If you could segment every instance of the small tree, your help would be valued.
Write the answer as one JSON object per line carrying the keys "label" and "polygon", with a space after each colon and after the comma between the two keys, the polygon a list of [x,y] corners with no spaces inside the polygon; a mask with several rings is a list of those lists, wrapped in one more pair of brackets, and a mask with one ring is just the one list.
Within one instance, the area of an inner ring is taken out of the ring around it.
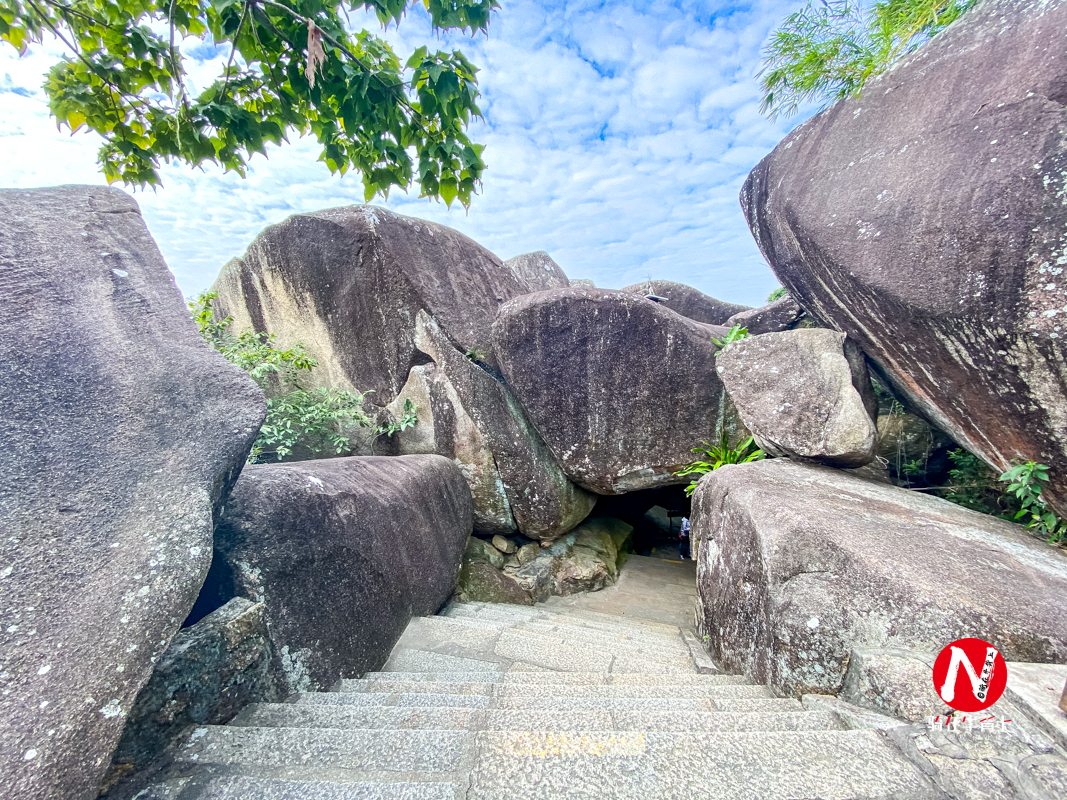
{"label": "small tree", "polygon": [[267,416],[249,456],[250,463],[264,462],[271,457],[281,460],[299,450],[314,455],[332,450],[339,455],[349,446],[349,438],[345,431],[352,426],[369,427],[372,422],[363,410],[364,394],[324,388],[306,389],[300,385],[301,376],[309,374],[318,364],[299,344],[286,350],[276,345],[273,335],[246,330],[236,335],[229,331],[233,317],[217,318],[212,304],[218,293],[203,293],[188,304],[204,340],[231,362],[245,370],[267,395]]}
{"label": "small tree", "polygon": [[[385,41],[365,31],[349,33],[342,18],[350,9],[373,8],[382,24],[399,21],[416,0],[19,0],[0,0],[0,37],[24,53],[28,44],[54,35],[70,50],[70,56],[52,68],[44,85],[54,117],[73,132],[85,126],[105,138],[97,158],[108,181],[140,186],[159,184],[160,160],[177,160],[194,166],[213,161],[244,176],[248,156],[285,140],[291,131],[313,134],[323,146],[319,159],[333,172],[360,171],[366,199],[417,183],[422,195],[467,204],[483,173],[482,146],[471,142],[464,132],[472,117],[480,115],[475,69],[459,51],[433,53],[420,46],[403,64]],[[436,30],[485,31],[497,0],[422,0]],[[212,84],[194,96],[190,89],[179,45],[189,37],[230,48],[224,69]]]}
{"label": "small tree", "polygon": [[764,66],[759,75],[763,92],[761,111],[772,117],[795,114],[801,105],[811,101],[829,103],[858,94],[868,79],[886,70],[902,56],[912,51],[949,25],[977,0],[881,0],[869,6],[856,0],[809,0],[804,8],[790,15],[772,37],[764,52]]}

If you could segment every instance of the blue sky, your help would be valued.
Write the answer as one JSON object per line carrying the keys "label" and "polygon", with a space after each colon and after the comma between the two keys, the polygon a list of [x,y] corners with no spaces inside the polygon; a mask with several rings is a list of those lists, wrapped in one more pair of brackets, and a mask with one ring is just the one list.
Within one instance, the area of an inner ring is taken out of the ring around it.
{"label": "blue sky", "polygon": [[[756,305],[777,285],[749,234],[736,197],[746,174],[800,119],[768,121],[759,114],[757,80],[761,49],[771,31],[803,0],[756,0],[752,2],[546,2],[503,0],[486,37],[445,36],[436,46],[458,46],[479,67],[484,119],[471,127],[472,138],[487,145],[485,185],[469,211],[394,192],[381,206],[455,227],[504,258],[534,250],[547,250],[571,277],[593,279],[598,286],[617,288],[651,277],[686,282],[720,299]],[[163,169],[163,189],[135,193],[148,225],[185,295],[206,289],[227,259],[241,254],[258,231],[294,213],[363,202],[358,177],[333,176],[318,162],[315,141],[306,138],[253,158],[247,179],[212,168],[201,171],[175,165]],[[72,183],[104,183],[95,164],[98,136],[57,132],[40,89],[43,74],[63,51],[49,44],[20,59],[8,45],[0,51],[0,187],[26,187]],[[401,25],[382,33],[403,57],[434,38],[424,14],[413,10]],[[194,84],[210,82],[228,53],[190,42],[185,47]],[[378,21],[353,15],[353,21],[380,32]]]}

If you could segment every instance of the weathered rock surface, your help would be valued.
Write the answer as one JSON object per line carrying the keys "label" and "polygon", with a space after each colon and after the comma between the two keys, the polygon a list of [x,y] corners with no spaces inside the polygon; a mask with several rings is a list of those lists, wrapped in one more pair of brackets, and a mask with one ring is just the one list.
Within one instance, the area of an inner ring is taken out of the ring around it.
{"label": "weathered rock surface", "polygon": [[341,677],[355,677],[381,666],[412,615],[433,615],[450,595],[472,524],[470,492],[458,468],[444,457],[428,456],[358,457],[247,467],[231,494],[215,536],[216,558],[223,558],[233,572],[236,594],[264,603],[268,629],[289,690],[326,689]]}
{"label": "weathered rock surface", "polygon": [[454,598],[460,602],[484,602],[532,605],[533,601],[529,593],[522,588],[513,578],[501,572],[504,562],[504,555],[490,544],[472,536],[469,541],[464,553],[462,565],[457,579]]}
{"label": "weathered rock surface", "polygon": [[176,635],[128,714],[125,728],[113,759],[118,772],[145,767],[169,745],[195,725],[226,724],[244,706],[254,702],[277,702],[284,699],[266,626],[263,604],[234,597],[225,605]]}
{"label": "weathered rock surface", "polygon": [[781,282],[807,311],[853,338],[918,412],[1001,472],[1017,460],[1050,464],[1053,480],[1045,494],[1060,514],[1067,514],[1067,382],[1065,349],[1067,208],[1061,201],[1067,188],[1067,51],[1062,45],[1067,2],[1023,0],[985,0],[925,46],[867,84],[861,97],[842,101],[797,128],[748,177],[741,200],[757,243]]}
{"label": "weathered rock surface", "polygon": [[750,310],[747,306],[725,302],[707,295],[688,285],[666,280],[655,280],[638,283],[623,288],[622,291],[643,297],[650,291],[663,299],[658,303],[681,315],[699,322],[716,325],[724,325],[730,316]]}
{"label": "weathered rock surface", "polygon": [[497,535],[492,538],[492,545],[503,554],[513,554],[517,552],[518,546],[512,541],[502,536]]}
{"label": "weathered rock surface", "polygon": [[574,482],[598,494],[614,494],[687,481],[673,474],[692,459],[691,449],[714,430],[718,414],[721,386],[714,372],[714,346],[706,326],[689,320],[657,304],[626,292],[572,287],[527,295],[505,303],[493,327],[494,347],[507,383],[564,471]]}
{"label": "weathered rock surface", "polygon": [[68,187],[0,192],[0,281],[6,301],[0,309],[0,438],[6,448],[0,475],[0,784],[10,797],[94,798],[132,703],[193,604],[210,561],[213,514],[243,464],[265,412],[262,394],[245,374],[208,348],[198,335],[179,292],[131,197],[103,187]]}
{"label": "weathered rock surface", "polygon": [[498,547],[472,537],[465,553],[455,598],[463,602],[473,601],[530,604],[543,601],[550,597],[600,590],[616,581],[621,563],[629,549],[632,526],[618,519],[596,516],[587,520],[565,536],[546,547],[533,544],[524,545],[506,558]]}
{"label": "weathered rock surface", "polygon": [[434,320],[421,310],[417,318],[415,339],[418,350],[431,363],[415,368],[393,406],[398,411],[409,397],[419,405],[419,422],[412,428],[394,435],[391,445],[400,453],[432,452],[454,459],[470,485],[474,501],[476,531],[507,534],[518,530],[532,539],[553,539],[570,530],[589,514],[597,498],[568,479],[535,429],[531,426],[515,398],[492,368],[469,359],[454,346]]}
{"label": "weathered rock surface", "polygon": [[628,541],[633,529],[630,525],[618,519],[609,517],[593,517],[581,524],[569,534],[542,551],[533,561],[513,571],[515,579],[536,601],[541,602],[551,596],[564,596],[581,592],[596,591],[614,583],[617,578],[621,558],[628,550]]}
{"label": "weathered rock surface", "polygon": [[557,288],[567,287],[571,284],[563,271],[546,251],[537,251],[512,257],[504,262],[524,285],[527,293]]}
{"label": "weathered rock surface", "polygon": [[491,323],[501,302],[527,292],[527,284],[497,257],[467,237],[447,227],[369,206],[353,206],[295,215],[259,234],[243,257],[226,264],[215,283],[220,308],[234,317],[235,330],[250,327],[275,334],[283,346],[300,340],[319,363],[312,379],[327,386],[360,391],[374,390],[368,401],[383,406],[392,401],[408,379],[409,370],[420,362],[414,339],[416,316],[421,309],[434,318],[463,351],[488,347]]}
{"label": "weathered rock surface", "polygon": [[727,327],[741,326],[751,334],[758,334],[778,332],[790,329],[800,320],[804,312],[794,299],[788,294],[778,300],[758,308],[745,310],[733,315],[722,323]]}
{"label": "weathered rock surface", "polygon": [[877,407],[863,355],[842,333],[825,329],[801,329],[746,338],[725,347],[716,358],[716,369],[740,416],[760,447],[770,454],[847,467],[859,467],[873,460],[879,436],[873,416]]}
{"label": "weathered rock surface", "polygon": [[925,653],[913,651],[870,648],[855,648],[851,654],[839,697],[848,702],[912,722],[921,722],[931,716],[951,714],[953,710],[941,700],[934,687],[932,677],[936,653]]}
{"label": "weathered rock surface", "polygon": [[857,648],[886,648],[938,652],[954,639],[973,636],[992,642],[1008,660],[1067,663],[1067,555],[1033,537],[1020,526],[922,494],[845,475],[837,470],[776,459],[721,468],[703,478],[694,496],[693,535],[701,539],[698,569],[698,622],[713,655],[726,670],[743,672],[787,695],[839,692],[851,652]]}

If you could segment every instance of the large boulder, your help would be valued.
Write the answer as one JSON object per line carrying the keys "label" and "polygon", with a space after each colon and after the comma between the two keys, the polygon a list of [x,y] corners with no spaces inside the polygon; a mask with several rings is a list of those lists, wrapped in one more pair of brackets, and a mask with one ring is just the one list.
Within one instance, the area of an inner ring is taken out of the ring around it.
{"label": "large boulder", "polygon": [[887,73],[868,81],[861,96],[842,101],[798,127],[750,175],[740,197],[757,243],[780,281],[810,314],[853,337],[910,405],[961,444],[1002,472],[1014,461],[1038,461],[1052,466],[1052,482],[1045,494],[1061,515],[1067,513],[1067,381],[1064,377],[1067,294],[1065,243],[1067,175],[1067,50],[1063,46],[1067,3],[1026,0],[985,0]]}
{"label": "large boulder", "polygon": [[284,699],[266,626],[263,604],[236,597],[192,625],[179,631],[158,663],[150,679],[137,697],[114,755],[113,771],[116,778],[147,766],[167,747],[195,726],[226,724],[245,706],[254,702],[277,702]]}
{"label": "large boulder", "polygon": [[539,434],[527,421],[519,405],[497,373],[459,351],[432,317],[420,310],[416,320],[415,344],[429,363],[413,369],[408,382],[392,405],[396,414],[410,398],[418,405],[419,422],[413,427],[394,435],[392,444],[399,453],[436,453],[454,459],[466,478],[474,497],[475,528],[484,533],[509,533],[516,530],[533,539],[555,539],[575,527],[592,509],[597,497],[577,486],[563,473]]}
{"label": "large boulder", "polygon": [[724,325],[729,317],[735,314],[749,310],[748,306],[724,302],[703,293],[693,287],[680,283],[664,280],[654,280],[626,286],[621,291],[645,297],[650,292],[660,298],[659,302],[664,306],[690,319],[707,324]]}
{"label": "large boulder", "polygon": [[9,797],[95,798],[132,703],[193,604],[209,566],[214,512],[240,471],[266,412],[262,394],[247,376],[202,342],[173,280],[132,199],[116,189],[74,186],[26,191],[0,190],[0,251],[5,299],[0,312],[0,438],[6,447],[0,470],[0,720],[0,782]]}
{"label": "large boulder", "polygon": [[727,327],[733,327],[738,326],[746,329],[750,335],[777,332],[788,330],[795,326],[803,316],[804,312],[793,298],[787,294],[779,299],[758,308],[750,309],[734,314],[722,323]]}
{"label": "large boulder", "polygon": [[919,493],[855,477],[830,468],[777,459],[720,468],[703,478],[694,496],[693,536],[700,540],[698,567],[698,624],[713,655],[727,671],[742,672],[786,695],[840,691],[853,650],[873,648],[937,652],[958,638],[977,637],[992,642],[1008,660],[1067,663],[1067,558],[1061,550],[1037,540],[1020,526]]}
{"label": "large boulder", "polygon": [[525,286],[527,293],[570,286],[569,281],[563,271],[546,251],[537,251],[512,257],[504,262]]}
{"label": "large boulder", "polygon": [[718,415],[721,385],[714,371],[714,348],[709,327],[685,318],[653,302],[626,292],[572,287],[527,295],[505,303],[493,327],[493,345],[507,383],[564,471],[574,482],[598,494],[616,494],[689,480],[673,474],[694,458],[691,449],[713,432]]}
{"label": "large boulder", "polygon": [[458,468],[449,460],[435,454],[394,457],[353,457],[274,465],[248,466],[231,493],[215,536],[215,555],[229,567],[236,594],[264,604],[268,630],[289,692],[326,689],[338,679],[359,676],[384,664],[392,647],[413,615],[433,615],[450,595],[472,524],[470,492]]}
{"label": "large boulder", "polygon": [[879,438],[874,418],[878,407],[862,352],[842,334],[828,329],[800,329],[749,337],[727,345],[716,358],[716,369],[739,415],[761,448],[770,454],[847,467],[859,467],[873,461]]}
{"label": "large boulder", "polygon": [[324,386],[373,392],[367,400],[382,407],[394,399],[419,359],[414,339],[416,314],[422,309],[435,319],[463,350],[488,349],[491,323],[501,302],[529,291],[527,282],[489,251],[453,229],[370,206],[352,206],[296,215],[261,232],[242,257],[226,264],[214,285],[220,310],[233,316],[235,330],[248,327],[275,334],[282,346],[301,341],[319,363],[312,379]]}

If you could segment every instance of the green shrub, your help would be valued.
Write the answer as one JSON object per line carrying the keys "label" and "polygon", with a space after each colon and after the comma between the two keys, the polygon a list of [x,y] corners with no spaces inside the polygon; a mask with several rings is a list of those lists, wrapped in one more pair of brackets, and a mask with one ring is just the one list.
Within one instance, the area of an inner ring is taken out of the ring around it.
{"label": "green shrub", "polygon": [[1043,485],[1049,481],[1048,466],[1031,461],[1023,464],[1017,464],[998,477],[1001,482],[1009,482],[1006,492],[1009,496],[1014,496],[1021,506],[1013,518],[1022,519],[1028,527],[1041,535],[1050,542],[1057,543],[1063,542],[1067,536],[1067,523],[1057,517],[1047,506],[1042,496]]}
{"label": "green shrub", "polygon": [[965,450],[959,448],[949,452],[949,457],[954,466],[949,472],[949,484],[945,498],[954,503],[979,512],[998,515],[1002,513],[998,500],[1001,494],[994,473],[982,460]]}
{"label": "green shrub", "polygon": [[767,297],[768,302],[774,302],[780,299],[788,294],[788,290],[783,287],[778,287],[769,294],[768,299]]}
{"label": "green shrub", "polygon": [[386,435],[391,437],[395,433],[402,431],[414,426],[417,422],[417,415],[416,413],[418,406],[409,399],[405,399],[403,410],[399,420],[390,419],[386,425],[378,428],[377,433]]}
{"label": "green shrub", "polygon": [[217,319],[212,303],[218,297],[216,292],[201,294],[188,304],[204,340],[230,361],[245,370],[267,396],[267,416],[249,456],[249,463],[261,463],[273,456],[279,461],[295,452],[317,454],[330,450],[340,454],[349,446],[349,438],[344,431],[351,426],[370,427],[371,421],[363,410],[364,394],[324,388],[305,389],[299,381],[318,365],[299,343],[285,350],[278,347],[273,335],[246,330],[236,335],[229,331],[233,318]]}
{"label": "green shrub", "polygon": [[747,329],[738,325],[734,325],[722,339],[711,337],[711,342],[718,347],[720,352],[728,345],[746,338],[749,336]]}
{"label": "green shrub", "polygon": [[735,448],[730,448],[727,431],[723,430],[720,436],[720,444],[712,445],[705,441],[702,448],[694,448],[691,452],[703,454],[707,460],[699,460],[691,462],[674,474],[678,476],[695,475],[685,490],[687,496],[691,496],[702,476],[725,465],[758,461],[765,457],[765,453],[756,447],[751,436],[742,442]]}

